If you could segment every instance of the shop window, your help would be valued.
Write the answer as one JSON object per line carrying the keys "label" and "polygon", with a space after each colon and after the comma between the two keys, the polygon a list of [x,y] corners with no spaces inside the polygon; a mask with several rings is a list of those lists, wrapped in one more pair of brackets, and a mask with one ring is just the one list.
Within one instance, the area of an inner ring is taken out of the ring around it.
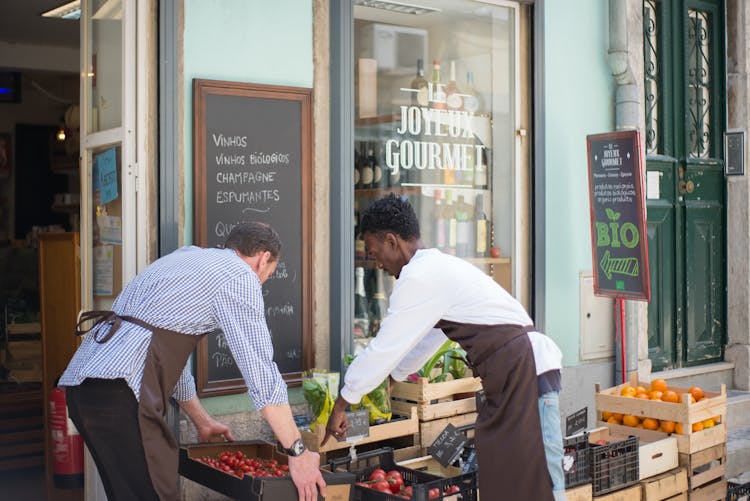
{"label": "shop window", "polygon": [[517,14],[514,6],[492,5],[465,0],[441,4],[441,9],[407,13],[387,8],[389,2],[379,2],[380,9],[356,4],[354,11],[354,127],[355,275],[354,351],[362,348],[377,332],[393,282],[368,256],[358,230],[359,214],[372,202],[390,192],[409,200],[418,214],[423,244],[466,259],[487,272],[511,293],[517,234],[517,209],[519,185],[516,151],[517,88],[516,79]]}

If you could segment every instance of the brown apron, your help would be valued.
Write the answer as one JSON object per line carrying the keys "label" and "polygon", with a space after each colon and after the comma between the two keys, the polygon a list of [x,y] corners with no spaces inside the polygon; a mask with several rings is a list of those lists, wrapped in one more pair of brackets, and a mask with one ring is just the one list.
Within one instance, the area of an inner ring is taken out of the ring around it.
{"label": "brown apron", "polygon": [[[152,332],[141,383],[138,411],[139,426],[149,472],[154,489],[162,501],[180,499],[178,484],[178,444],[165,419],[168,402],[180,377],[188,358],[203,335],[190,335],[156,327],[146,322],[131,316],[121,316],[111,311],[90,311],[82,314],[77,325],[76,334],[81,335],[104,324],[111,326],[107,334],[100,339],[98,329],[92,334],[97,343],[107,342],[117,332],[123,320],[138,325]],[[94,319],[94,325],[88,329],[81,330],[81,323]]]}
{"label": "brown apron", "polygon": [[467,357],[475,375],[481,378],[486,400],[484,405],[478,411],[475,434],[475,440],[479,470],[479,492],[492,499],[542,501],[553,500],[552,485],[546,462],[538,408],[537,378],[533,352],[530,341],[526,333],[534,330],[534,326],[465,324],[442,320],[434,326],[443,331],[449,339],[458,343],[467,353]]}

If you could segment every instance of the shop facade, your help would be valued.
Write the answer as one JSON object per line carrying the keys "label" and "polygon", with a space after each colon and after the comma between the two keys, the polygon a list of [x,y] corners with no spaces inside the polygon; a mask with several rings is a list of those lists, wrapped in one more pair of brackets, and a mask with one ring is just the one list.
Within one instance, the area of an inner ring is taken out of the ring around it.
{"label": "shop facade", "polygon": [[[749,244],[747,176],[724,176],[723,131],[748,128],[745,22],[747,7],[738,0],[696,2],[643,0],[558,2],[553,1],[447,0],[409,8],[390,2],[327,0],[284,0],[261,5],[238,0],[169,2],[122,0],[120,14],[101,12],[107,1],[85,2],[81,18],[81,308],[106,309],[121,288],[151,261],[195,240],[194,79],[225,81],[310,89],[312,100],[310,183],[304,187],[311,201],[311,233],[301,244],[311,252],[309,301],[311,366],[341,370],[344,358],[367,345],[386,309],[391,280],[368,260],[356,231],[358,214],[385,192],[407,197],[418,211],[424,243],[466,259],[481,267],[522,302],[536,322],[563,350],[562,418],[587,406],[590,425],[594,423],[593,384],[611,385],[616,381],[613,300],[594,296],[587,178],[586,135],[636,127],[645,139],[647,189],[652,303],[626,303],[627,372],[638,371],[645,380],[655,371],[748,390],[750,285],[746,283]],[[271,436],[241,390],[202,400],[209,412],[228,422],[239,438]],[[691,84],[687,76],[696,52],[679,53],[680,41],[697,39],[690,25],[711,36],[695,49],[703,55],[706,80]],[[117,177],[115,199],[98,177],[106,168]],[[690,106],[690,93],[706,93],[707,115]],[[290,386],[290,399],[296,411],[305,411],[300,387]],[[192,427],[175,417],[182,441],[194,439]],[[688,182],[714,191],[684,193]],[[86,488],[94,500],[101,492],[93,481]],[[691,130],[682,118],[698,115]],[[730,222],[741,230],[726,231]]]}

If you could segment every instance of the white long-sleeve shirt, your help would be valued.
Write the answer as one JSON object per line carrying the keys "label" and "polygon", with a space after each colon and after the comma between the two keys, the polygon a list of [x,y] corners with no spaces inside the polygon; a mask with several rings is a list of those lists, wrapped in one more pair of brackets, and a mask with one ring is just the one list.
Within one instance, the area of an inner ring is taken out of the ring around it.
{"label": "white long-sleeve shirt", "polygon": [[[349,403],[357,403],[389,375],[399,381],[420,369],[447,339],[444,333],[434,327],[439,320],[482,325],[508,324],[525,326],[533,323],[521,304],[485,273],[466,261],[433,249],[420,249],[402,269],[390,296],[388,310],[377,335],[352,363],[346,373],[341,394]],[[561,353],[552,340],[540,333],[529,333],[533,348],[538,374],[561,367]]]}

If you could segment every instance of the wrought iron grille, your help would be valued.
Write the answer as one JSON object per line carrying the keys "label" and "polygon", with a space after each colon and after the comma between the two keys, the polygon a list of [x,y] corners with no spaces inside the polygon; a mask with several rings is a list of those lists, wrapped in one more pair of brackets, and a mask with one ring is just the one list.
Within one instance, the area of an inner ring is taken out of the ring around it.
{"label": "wrought iron grille", "polygon": [[707,12],[694,9],[688,9],[688,54],[687,93],[687,129],[688,155],[693,158],[708,158],[711,153],[711,120],[713,104],[711,100],[711,51],[713,42],[710,26],[710,16]]}
{"label": "wrought iron grille", "polygon": [[659,5],[657,0],[645,0],[643,12],[644,32],[645,94],[646,114],[646,154],[655,154],[660,152],[660,135],[659,131],[660,119],[659,113],[660,109],[659,104],[660,100],[659,89],[660,84],[658,30]]}

